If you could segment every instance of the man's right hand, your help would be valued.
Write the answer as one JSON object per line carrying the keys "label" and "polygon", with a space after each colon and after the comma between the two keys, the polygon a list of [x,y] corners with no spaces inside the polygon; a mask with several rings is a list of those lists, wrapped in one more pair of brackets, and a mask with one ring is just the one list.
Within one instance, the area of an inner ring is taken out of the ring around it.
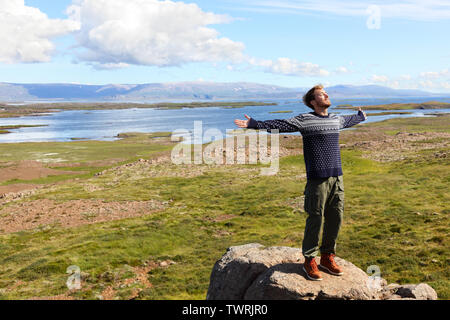
{"label": "man's right hand", "polygon": [[250,121],[250,117],[249,116],[245,114],[245,116],[247,119],[248,120],[243,120],[235,119],[234,121],[237,126],[241,128],[247,128]]}

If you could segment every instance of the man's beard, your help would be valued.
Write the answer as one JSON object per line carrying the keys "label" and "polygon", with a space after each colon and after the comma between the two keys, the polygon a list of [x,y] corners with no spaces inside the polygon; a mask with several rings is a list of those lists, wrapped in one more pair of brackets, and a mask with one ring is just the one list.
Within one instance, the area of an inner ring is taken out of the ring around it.
{"label": "man's beard", "polygon": [[324,103],[319,107],[325,108],[325,109],[330,107],[331,106],[331,102],[326,102],[328,103]]}

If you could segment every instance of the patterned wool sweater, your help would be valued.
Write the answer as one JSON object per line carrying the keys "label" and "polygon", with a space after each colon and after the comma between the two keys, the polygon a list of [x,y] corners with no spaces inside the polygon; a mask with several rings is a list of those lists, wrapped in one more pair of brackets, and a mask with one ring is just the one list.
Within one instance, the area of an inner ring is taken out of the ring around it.
{"label": "patterned wool sweater", "polygon": [[280,119],[261,121],[250,118],[248,128],[266,130],[271,133],[271,130],[278,129],[279,133],[299,131],[302,135],[303,139],[303,151],[307,175],[307,179],[325,178],[335,176],[339,176],[343,174],[342,169],[339,142],[339,133],[341,129],[349,128],[367,119],[360,110],[357,115],[339,116],[335,114],[330,114],[324,117],[313,112],[299,115],[289,119]]}

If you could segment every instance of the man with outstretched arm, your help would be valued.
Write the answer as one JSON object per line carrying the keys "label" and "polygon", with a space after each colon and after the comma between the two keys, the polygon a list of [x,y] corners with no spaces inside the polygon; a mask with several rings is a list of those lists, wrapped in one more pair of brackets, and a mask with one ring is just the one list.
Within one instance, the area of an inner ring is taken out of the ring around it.
{"label": "man with outstretched arm", "polygon": [[[307,176],[307,181],[304,193],[305,197],[304,208],[308,215],[306,222],[302,247],[302,252],[305,258],[305,262],[303,267],[308,279],[318,281],[322,280],[315,258],[320,252],[321,256],[319,267],[324,270],[334,275],[339,276],[343,274],[342,270],[334,260],[336,249],[336,241],[343,218],[344,206],[344,191],[343,176],[339,143],[339,130],[349,128],[367,119],[366,114],[359,108],[357,114],[344,116],[328,113],[328,109],[331,105],[329,98],[322,85],[316,85],[303,96],[303,102],[314,111],[309,113],[301,114],[289,119],[282,119],[258,121],[246,115],[247,120],[234,120],[235,124],[242,128],[246,128],[266,130],[271,133],[272,129],[278,129],[280,133],[285,132],[294,132],[298,131],[302,134],[303,142],[303,151]],[[319,248],[319,235],[323,224],[322,244]]]}

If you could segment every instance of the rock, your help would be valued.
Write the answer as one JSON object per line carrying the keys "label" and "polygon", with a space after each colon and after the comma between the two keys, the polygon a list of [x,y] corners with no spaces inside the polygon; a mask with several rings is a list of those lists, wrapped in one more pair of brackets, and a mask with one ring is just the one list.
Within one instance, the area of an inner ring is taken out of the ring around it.
{"label": "rock", "polygon": [[378,295],[378,291],[369,288],[366,282],[368,275],[352,264],[342,259],[336,258],[336,262],[344,268],[344,275],[339,278],[323,272],[323,281],[313,282],[306,279],[302,267],[304,260],[300,249],[285,247],[273,247],[265,248],[258,243],[228,248],[227,252],[215,265],[211,276],[211,280],[207,296],[207,300],[214,300],[243,299],[247,300],[258,299],[362,299],[375,299]]}
{"label": "rock", "polygon": [[424,283],[419,283],[421,284],[404,285],[400,286],[396,289],[395,294],[400,296],[403,298],[412,298],[416,300],[437,300],[437,295],[434,289],[429,286],[428,284]]}
{"label": "rock", "polygon": [[166,267],[177,263],[171,260],[166,260],[161,262],[158,264],[162,267]]}
{"label": "rock", "polygon": [[299,263],[300,256],[298,249],[290,248],[284,248],[280,250],[276,248],[270,248],[263,250],[264,247],[259,244],[253,243],[250,244],[228,248],[226,253],[215,265],[210,279],[210,283],[207,295],[207,300],[228,299],[234,299],[239,300],[243,299],[247,290],[258,276],[275,264],[288,263]]}
{"label": "rock", "polygon": [[81,272],[80,275],[80,279],[83,281],[90,281],[91,279],[91,275],[89,273],[85,272]]}
{"label": "rock", "polygon": [[321,270],[323,281],[311,281],[307,279],[303,270],[304,259],[300,249],[287,247],[266,247],[256,243],[245,245],[230,247],[220,260],[216,262],[211,274],[209,287],[206,298],[208,300],[305,300],[328,299],[363,300],[430,299],[438,299],[435,292],[428,284],[410,285],[402,285],[394,284],[388,285],[386,281],[380,277],[371,277],[353,264],[336,256],[335,261],[343,268],[344,276],[337,277]]}

